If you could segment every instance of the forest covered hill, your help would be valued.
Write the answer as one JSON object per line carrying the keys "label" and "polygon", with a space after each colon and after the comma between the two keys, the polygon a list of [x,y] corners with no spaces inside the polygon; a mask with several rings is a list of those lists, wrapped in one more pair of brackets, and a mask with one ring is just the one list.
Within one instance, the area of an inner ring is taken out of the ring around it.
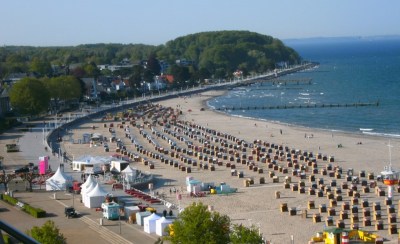
{"label": "forest covered hill", "polygon": [[[178,59],[191,68],[190,72],[201,71],[221,77],[226,77],[239,68],[246,73],[255,72],[264,72],[275,68],[276,64],[284,62],[290,64],[298,63],[301,59],[297,52],[291,48],[286,46],[278,39],[269,36],[247,31],[214,31],[193,34],[182,36],[168,42],[164,45],[155,46],[142,44],[89,44],[74,46],[52,47],[12,46],[6,46],[0,47],[0,79],[11,73],[24,72],[34,72],[43,76],[52,76],[49,66],[61,66],[79,64],[83,65],[92,64],[92,66],[103,64],[117,64],[126,59],[132,64],[138,64],[151,58],[168,64],[171,69]],[[43,69],[47,64],[47,69]]]}

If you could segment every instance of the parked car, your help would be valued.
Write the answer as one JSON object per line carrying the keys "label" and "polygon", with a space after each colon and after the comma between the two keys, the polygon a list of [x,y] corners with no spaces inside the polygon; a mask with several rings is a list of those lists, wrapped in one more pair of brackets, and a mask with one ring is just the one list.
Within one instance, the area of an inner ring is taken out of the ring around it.
{"label": "parked car", "polygon": [[72,218],[77,217],[78,214],[77,213],[73,207],[65,207],[65,217]]}
{"label": "parked car", "polygon": [[24,166],[20,168],[19,168],[14,171],[15,174],[22,173],[28,173],[30,171],[28,166]]}

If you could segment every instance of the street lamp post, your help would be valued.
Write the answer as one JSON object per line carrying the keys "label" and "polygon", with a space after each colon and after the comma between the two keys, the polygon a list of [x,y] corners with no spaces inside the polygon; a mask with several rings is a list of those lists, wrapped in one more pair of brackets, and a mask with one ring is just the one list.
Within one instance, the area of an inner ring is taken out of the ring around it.
{"label": "street lamp post", "polygon": [[43,145],[45,145],[45,126],[43,129]]}
{"label": "street lamp post", "polygon": [[121,223],[121,214],[119,211],[119,234],[122,234]]}
{"label": "street lamp post", "polygon": [[63,156],[61,151],[61,147],[59,147],[59,153],[58,151],[60,162],[63,162]]}

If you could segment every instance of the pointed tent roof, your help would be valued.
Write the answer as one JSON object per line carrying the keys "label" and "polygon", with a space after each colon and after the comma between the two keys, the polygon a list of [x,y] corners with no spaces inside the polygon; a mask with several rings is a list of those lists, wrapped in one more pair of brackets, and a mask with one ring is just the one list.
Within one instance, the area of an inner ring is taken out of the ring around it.
{"label": "pointed tent roof", "polygon": [[166,217],[161,217],[160,219],[156,220],[156,223],[168,224],[173,222],[172,221],[168,219],[164,218]]}
{"label": "pointed tent roof", "polygon": [[131,174],[136,173],[136,169],[133,169],[129,164],[125,169],[120,172],[126,174]]}
{"label": "pointed tent roof", "polygon": [[91,138],[102,138],[103,137],[102,134],[98,133],[93,133]]}
{"label": "pointed tent roof", "polygon": [[88,193],[89,193],[96,187],[97,183],[98,182],[92,182],[92,184],[91,184],[87,187],[86,188],[83,192],[82,190],[83,194],[88,195]]}
{"label": "pointed tent roof", "polygon": [[74,162],[79,162],[82,164],[109,164],[113,158],[108,156],[96,156],[84,155],[80,157],[79,157],[74,160]]}
{"label": "pointed tent roof", "polygon": [[81,185],[82,188],[87,187],[93,182],[95,181],[93,180],[92,175],[89,175],[85,182]]}
{"label": "pointed tent roof", "polygon": [[144,220],[150,221],[154,221],[160,219],[161,217],[154,213],[149,216],[144,218]]}
{"label": "pointed tent roof", "polygon": [[96,186],[86,195],[89,197],[105,196],[109,193],[106,190],[97,183],[96,182]]}
{"label": "pointed tent roof", "polygon": [[82,195],[87,193],[89,192],[95,187],[96,183],[95,181],[91,181],[87,186],[81,187],[81,193]]}
{"label": "pointed tent roof", "polygon": [[69,175],[68,175],[62,171],[60,165],[57,170],[53,176],[46,180],[47,181],[55,180],[56,181],[72,181],[72,177]]}

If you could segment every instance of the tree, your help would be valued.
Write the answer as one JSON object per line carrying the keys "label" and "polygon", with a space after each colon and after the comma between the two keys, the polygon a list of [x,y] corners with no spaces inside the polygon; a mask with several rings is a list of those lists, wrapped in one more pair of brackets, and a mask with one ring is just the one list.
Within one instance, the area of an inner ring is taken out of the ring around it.
{"label": "tree", "polygon": [[113,72],[112,72],[114,76],[127,77],[132,74],[133,71],[132,68],[122,68],[117,70],[116,70]]}
{"label": "tree", "polygon": [[16,178],[16,175],[14,174],[6,174],[4,170],[3,171],[0,175],[0,184],[3,184],[6,192],[7,190],[8,192],[8,183],[12,180]]}
{"label": "tree", "polygon": [[[146,69],[152,76],[160,74],[160,61],[168,65],[174,65],[177,60],[187,60],[198,70],[207,69],[212,75],[202,75],[189,69],[189,78],[175,80],[186,83],[180,85],[187,85],[186,81],[194,81],[203,80],[206,76],[215,78],[220,77],[228,78],[237,68],[250,73],[264,72],[273,69],[275,64],[281,62],[286,62],[290,64],[300,63],[301,58],[297,52],[278,39],[269,36],[247,31],[212,31],[192,34],[176,38],[163,45],[156,46],[139,44],[87,44],[74,47],[46,47],[8,46],[0,47],[0,79],[11,73],[25,73],[32,71],[39,75],[50,77],[52,73],[50,64],[56,64],[61,67],[65,65],[71,66],[70,73],[78,78],[89,77],[97,77],[102,74],[107,75],[104,69],[101,73],[95,64],[117,64],[127,57],[132,63],[143,64],[143,59],[147,61]],[[122,70],[115,73],[125,77],[132,75]],[[141,74],[142,80],[150,76]],[[220,71],[224,71],[223,75]]]}
{"label": "tree", "polygon": [[50,62],[34,57],[30,63],[30,71],[35,73],[41,76],[50,76],[52,73],[52,68]]}
{"label": "tree", "polygon": [[30,172],[25,172],[27,173],[22,173],[18,175],[23,179],[23,180],[28,182],[29,184],[29,191],[32,192],[33,181],[39,177],[40,175],[36,173]]}
{"label": "tree", "polygon": [[71,74],[76,77],[78,78],[82,78],[86,76],[87,75],[85,69],[84,69],[81,67],[77,67],[75,68],[71,70],[70,69],[70,74]]}
{"label": "tree", "polygon": [[60,77],[55,77],[47,80],[44,82],[50,93],[52,98],[63,100],[77,99],[81,97],[82,93],[80,82],[76,77],[72,76],[58,76]]}
{"label": "tree", "polygon": [[[23,55],[19,53],[14,53],[10,52],[4,59],[5,59],[3,64],[3,61],[2,64],[4,71],[1,71],[2,75],[9,73],[20,73],[18,72],[24,73],[28,71],[27,58]],[[1,50],[0,52],[1,54]]]}
{"label": "tree", "polygon": [[179,219],[173,222],[173,235],[165,238],[173,243],[198,244],[211,244],[216,243],[220,244],[229,243],[229,231],[230,221],[229,217],[225,215],[221,215],[217,212],[212,212],[208,211],[207,207],[201,203],[194,203],[188,207],[182,212],[180,214]]}
{"label": "tree", "polygon": [[226,73],[225,69],[221,68],[217,68],[219,69],[216,69],[215,74],[215,78],[220,79],[222,79],[226,77]]}
{"label": "tree", "polygon": [[189,67],[179,66],[175,64],[169,67],[169,74],[173,75],[175,80],[176,80],[176,84],[174,84],[178,86],[182,86],[185,84],[184,82],[190,79]]}
{"label": "tree", "polygon": [[161,67],[159,61],[157,59],[155,54],[154,53],[150,55],[147,61],[147,69],[150,70],[153,75],[159,75],[161,70]]}
{"label": "tree", "polygon": [[198,75],[197,79],[201,81],[199,82],[204,82],[204,80],[209,78],[211,77],[211,73],[205,68],[200,68],[198,72],[197,73],[197,77]]}
{"label": "tree", "polygon": [[140,88],[142,80],[144,69],[141,65],[136,65],[133,67],[133,71],[132,74],[129,78],[129,83],[132,89],[133,89],[136,91]]}
{"label": "tree", "polygon": [[248,228],[240,224],[240,225],[235,224],[232,228],[230,235],[230,240],[232,244],[240,244],[244,243],[249,244],[263,244],[264,242],[262,237],[259,233],[259,230],[254,226],[250,226],[252,227]]}
{"label": "tree", "polygon": [[21,114],[32,115],[37,115],[47,110],[48,106],[49,108],[50,95],[44,84],[40,80],[33,78],[24,78],[13,85],[10,91],[10,100],[12,107],[18,110]]}
{"label": "tree", "polygon": [[47,220],[41,227],[35,226],[30,230],[27,231],[27,234],[36,240],[43,244],[62,244],[66,243],[66,239],[56,226],[54,222],[50,220]]}
{"label": "tree", "polygon": [[143,80],[149,83],[153,82],[154,80],[154,76],[152,72],[150,70],[146,69],[145,68],[143,75]]}
{"label": "tree", "polygon": [[91,62],[91,63],[85,65],[83,68],[87,76],[93,77],[96,78],[100,75],[100,71],[97,67],[95,63]]}

